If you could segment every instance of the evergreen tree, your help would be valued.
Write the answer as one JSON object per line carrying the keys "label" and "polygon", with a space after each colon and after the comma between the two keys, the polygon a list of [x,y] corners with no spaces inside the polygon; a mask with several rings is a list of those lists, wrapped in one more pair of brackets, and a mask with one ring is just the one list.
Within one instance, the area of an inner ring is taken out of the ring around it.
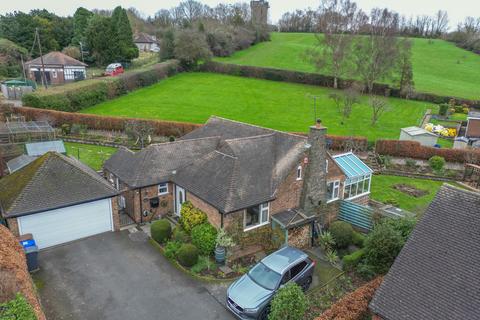
{"label": "evergreen tree", "polygon": [[92,56],[95,60],[95,63],[102,66],[114,62],[118,56],[117,51],[118,49],[115,30],[112,23],[112,18],[98,15],[94,15],[91,19],[86,30],[86,42]]}
{"label": "evergreen tree", "polygon": [[112,25],[115,31],[115,34],[117,46],[117,58],[121,61],[130,61],[134,58],[138,57],[138,49],[133,41],[133,35],[131,27],[126,10],[121,7],[122,6],[118,6],[113,10],[112,17]]}
{"label": "evergreen tree", "polygon": [[85,40],[86,31],[88,26],[89,20],[93,15],[93,13],[83,7],[79,7],[76,11],[73,17],[73,36],[71,44],[77,47],[81,41],[85,45]]}
{"label": "evergreen tree", "polygon": [[175,52],[174,54],[175,46],[175,37],[174,30],[172,29],[167,29],[162,36],[161,41],[160,60],[163,61],[175,58]]}

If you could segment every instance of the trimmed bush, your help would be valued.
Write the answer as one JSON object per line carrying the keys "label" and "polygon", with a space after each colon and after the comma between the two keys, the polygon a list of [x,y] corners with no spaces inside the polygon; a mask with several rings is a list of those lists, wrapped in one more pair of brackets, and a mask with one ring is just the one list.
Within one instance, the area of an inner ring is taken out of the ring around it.
{"label": "trimmed bush", "polygon": [[300,287],[296,283],[290,282],[285,286],[280,289],[275,295],[271,303],[270,313],[268,317],[269,320],[299,320],[304,319],[308,306],[308,303],[304,293]]}
{"label": "trimmed bush", "polygon": [[192,243],[200,250],[200,254],[208,256],[212,254],[215,248],[217,235],[217,229],[209,223],[204,223],[193,228],[191,234]]}
{"label": "trimmed bush", "polygon": [[356,267],[364,256],[364,249],[360,249],[348,255],[345,255],[342,259],[343,266],[344,270],[351,270]]}
{"label": "trimmed bush", "polygon": [[177,241],[168,241],[166,245],[164,251],[165,256],[170,259],[175,259],[179,250],[182,245],[182,243]]}
{"label": "trimmed bush", "polygon": [[186,267],[191,267],[195,265],[198,261],[199,253],[199,251],[195,245],[186,243],[188,244],[182,244],[180,248],[177,253],[177,259],[181,265],[185,266]]}
{"label": "trimmed bush", "polygon": [[366,237],[365,235],[359,232],[355,231],[354,231],[352,235],[352,244],[360,248],[361,248],[365,245],[364,244]]}
{"label": "trimmed bush", "polygon": [[445,159],[439,156],[434,156],[429,159],[429,164],[433,171],[441,171],[443,168],[445,164]]}
{"label": "trimmed bush", "polygon": [[151,224],[151,235],[154,240],[159,243],[164,243],[171,238],[172,230],[171,225],[169,221],[165,219],[161,219],[161,220],[156,221]]}
{"label": "trimmed bush", "polygon": [[192,203],[187,201],[182,204],[181,212],[181,216],[179,222],[182,227],[186,232],[190,234],[192,230],[195,226],[200,225],[207,222],[208,220],[206,213],[194,207]]}
{"label": "trimmed bush", "polygon": [[183,243],[188,242],[189,238],[188,234],[180,227],[178,226],[173,230],[172,239],[175,241]]}
{"label": "trimmed bush", "polygon": [[335,244],[337,248],[345,248],[352,243],[353,234],[353,230],[352,226],[348,223],[343,221],[335,221],[330,225],[329,230],[329,231],[332,235],[335,241]]}
{"label": "trimmed bush", "polygon": [[449,108],[450,106],[447,104],[440,104],[439,107],[439,114],[443,116],[446,116]]}

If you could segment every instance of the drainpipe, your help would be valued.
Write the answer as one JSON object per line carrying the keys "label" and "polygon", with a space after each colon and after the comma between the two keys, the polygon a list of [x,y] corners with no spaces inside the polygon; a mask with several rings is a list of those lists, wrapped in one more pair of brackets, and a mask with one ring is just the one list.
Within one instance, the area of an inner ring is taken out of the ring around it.
{"label": "drainpipe", "polygon": [[142,201],[143,203],[142,194],[142,188],[140,188],[139,191],[140,208],[140,224],[144,223],[143,222],[143,206]]}
{"label": "drainpipe", "polygon": [[224,217],[223,213],[219,213],[221,214],[221,227],[223,230],[224,222]]}

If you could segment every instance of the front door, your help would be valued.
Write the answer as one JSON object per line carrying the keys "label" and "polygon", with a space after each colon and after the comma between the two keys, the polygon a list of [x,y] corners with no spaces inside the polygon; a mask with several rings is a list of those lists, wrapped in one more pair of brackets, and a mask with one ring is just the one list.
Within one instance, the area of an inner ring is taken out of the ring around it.
{"label": "front door", "polygon": [[178,186],[175,186],[176,191],[175,192],[175,201],[174,205],[175,209],[175,214],[180,217],[181,208],[186,199],[185,194],[185,190],[182,188]]}

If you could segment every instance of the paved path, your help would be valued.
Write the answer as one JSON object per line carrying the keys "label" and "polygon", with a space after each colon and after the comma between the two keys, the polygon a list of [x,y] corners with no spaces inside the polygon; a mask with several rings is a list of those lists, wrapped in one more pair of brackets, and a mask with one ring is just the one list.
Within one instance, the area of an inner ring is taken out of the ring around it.
{"label": "paved path", "polygon": [[49,320],[65,319],[140,320],[165,319],[173,320],[200,319],[233,319],[232,315],[224,308],[223,303],[227,285],[207,284],[198,282],[174,267],[147,241],[147,236],[142,232],[131,234],[127,231],[107,233],[40,252],[39,256],[41,269],[37,276],[45,285],[39,292]]}

